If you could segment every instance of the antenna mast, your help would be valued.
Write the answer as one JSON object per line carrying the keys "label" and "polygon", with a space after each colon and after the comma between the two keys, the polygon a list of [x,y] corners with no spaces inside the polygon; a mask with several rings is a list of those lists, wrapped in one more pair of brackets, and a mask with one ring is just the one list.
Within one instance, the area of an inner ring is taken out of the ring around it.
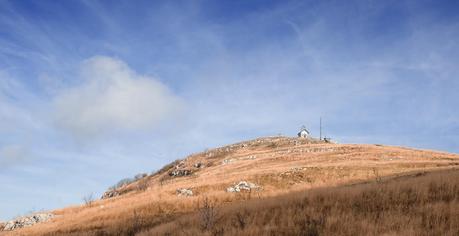
{"label": "antenna mast", "polygon": [[322,119],[320,116],[320,136],[319,140],[322,140]]}

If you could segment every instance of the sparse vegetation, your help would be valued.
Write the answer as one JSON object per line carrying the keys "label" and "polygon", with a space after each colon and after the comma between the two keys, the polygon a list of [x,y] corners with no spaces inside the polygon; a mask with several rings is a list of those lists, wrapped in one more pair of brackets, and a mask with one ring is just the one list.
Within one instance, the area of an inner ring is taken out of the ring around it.
{"label": "sparse vegetation", "polygon": [[198,208],[200,219],[200,223],[202,230],[209,231],[207,230],[212,230],[217,222],[218,218],[218,213],[215,204],[207,197],[205,197],[201,204]]}
{"label": "sparse vegetation", "polygon": [[85,205],[85,206],[90,207],[91,207],[94,201],[95,200],[94,195],[93,193],[91,193],[87,194],[87,195],[83,197],[83,201]]}
{"label": "sparse vegetation", "polygon": [[[87,235],[379,235],[383,234],[400,235],[459,235],[459,169],[421,175],[413,175],[404,178],[384,179],[382,183],[373,182],[357,185],[311,190],[287,194],[275,197],[232,202],[228,204],[216,204],[225,200],[221,198],[205,198],[201,200],[189,200],[185,203],[173,201],[159,205],[157,204],[143,205],[130,210],[131,214],[122,209],[117,218],[109,219],[101,218],[87,226],[62,228],[58,231],[50,232],[45,235],[79,235],[83,233]],[[105,227],[94,227],[101,224]],[[181,210],[189,209],[188,213]]]}
{"label": "sparse vegetation", "polygon": [[[217,228],[226,235],[379,235],[383,234],[402,235],[459,235],[459,170],[414,177],[408,179],[390,180],[381,184],[377,183],[358,185],[347,187],[329,188],[290,194],[273,198],[260,200],[256,199],[232,204],[219,209],[221,216],[218,221],[214,221],[213,228]],[[203,220],[201,213],[180,218],[181,224],[187,226],[187,232],[192,234],[199,232],[200,226],[196,223]],[[177,235],[181,232],[170,224],[166,224],[154,228],[143,235],[166,234]]]}

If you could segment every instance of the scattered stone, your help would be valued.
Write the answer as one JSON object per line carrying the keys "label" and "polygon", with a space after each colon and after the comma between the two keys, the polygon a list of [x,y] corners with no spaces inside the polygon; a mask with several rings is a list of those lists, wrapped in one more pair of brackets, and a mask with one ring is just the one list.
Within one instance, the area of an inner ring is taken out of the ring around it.
{"label": "scattered stone", "polygon": [[240,160],[255,160],[256,159],[256,155],[251,155],[247,157],[242,157],[238,159]]}
{"label": "scattered stone", "polygon": [[222,163],[223,165],[231,163],[235,160],[233,159],[226,159],[222,161]]}
{"label": "scattered stone", "polygon": [[303,167],[293,167],[289,169],[293,172],[298,172],[303,170]]}
{"label": "scattered stone", "polygon": [[2,222],[0,222],[0,231],[3,231],[4,227],[5,227],[6,223]]}
{"label": "scattered stone", "polygon": [[187,169],[177,169],[175,170],[170,172],[169,175],[170,176],[174,177],[178,177],[187,176],[192,174],[192,171]]}
{"label": "scattered stone", "polygon": [[[45,222],[49,220],[54,217],[54,215],[50,213],[40,213],[32,215],[21,217],[4,223],[2,231],[9,231],[20,228],[28,227],[38,223]],[[1,228],[1,223],[0,226]]]}
{"label": "scattered stone", "polygon": [[226,192],[237,192],[246,191],[250,191],[253,189],[258,189],[261,187],[256,185],[256,184],[245,181],[240,181],[239,183],[233,186],[227,188]]}
{"label": "scattered stone", "polygon": [[176,190],[176,194],[179,196],[183,196],[187,197],[189,196],[193,196],[193,191],[190,189],[182,188],[180,188]]}
{"label": "scattered stone", "polygon": [[195,168],[202,168],[205,166],[200,162],[196,163],[194,165]]}

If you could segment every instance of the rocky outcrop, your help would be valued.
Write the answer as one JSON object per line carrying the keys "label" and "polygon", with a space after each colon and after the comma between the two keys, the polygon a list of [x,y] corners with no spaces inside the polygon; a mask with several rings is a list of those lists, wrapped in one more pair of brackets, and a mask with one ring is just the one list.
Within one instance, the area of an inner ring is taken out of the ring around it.
{"label": "rocky outcrop", "polygon": [[[48,221],[52,218],[54,217],[54,215],[50,213],[40,213],[28,216],[20,217],[11,221],[9,221],[5,223],[3,223],[3,231],[10,231],[16,229],[27,227],[31,226],[35,224]],[[0,225],[0,230],[1,228],[1,223]]]}
{"label": "rocky outcrop", "polygon": [[193,191],[190,189],[182,188],[180,188],[176,190],[176,194],[179,196],[193,196]]}
{"label": "rocky outcrop", "polygon": [[234,185],[235,186],[228,187],[226,191],[229,192],[237,192],[246,191],[250,191],[253,189],[260,189],[260,186],[256,185],[256,184],[245,181],[240,181],[240,182]]}
{"label": "rocky outcrop", "polygon": [[175,169],[177,170],[172,170],[174,171],[169,172],[169,176],[174,177],[178,177],[191,175],[192,173],[192,171],[187,169]]}
{"label": "rocky outcrop", "polygon": [[115,189],[111,189],[113,190],[109,190],[105,192],[104,193],[101,198],[101,199],[105,199],[115,197],[120,195],[120,192]]}

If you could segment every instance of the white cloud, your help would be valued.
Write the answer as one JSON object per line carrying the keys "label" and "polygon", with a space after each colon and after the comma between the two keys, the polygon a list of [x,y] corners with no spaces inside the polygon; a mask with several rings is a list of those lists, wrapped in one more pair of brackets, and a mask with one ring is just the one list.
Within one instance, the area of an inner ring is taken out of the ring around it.
{"label": "white cloud", "polygon": [[150,129],[156,126],[161,122],[173,117],[181,110],[181,99],[174,95],[165,85],[150,77],[139,75],[128,67],[124,62],[113,58],[97,56],[84,62],[82,68],[82,83],[75,87],[62,91],[55,98],[55,114],[58,125],[66,131],[70,131],[74,135],[80,137],[97,136],[114,131],[136,131]]}

